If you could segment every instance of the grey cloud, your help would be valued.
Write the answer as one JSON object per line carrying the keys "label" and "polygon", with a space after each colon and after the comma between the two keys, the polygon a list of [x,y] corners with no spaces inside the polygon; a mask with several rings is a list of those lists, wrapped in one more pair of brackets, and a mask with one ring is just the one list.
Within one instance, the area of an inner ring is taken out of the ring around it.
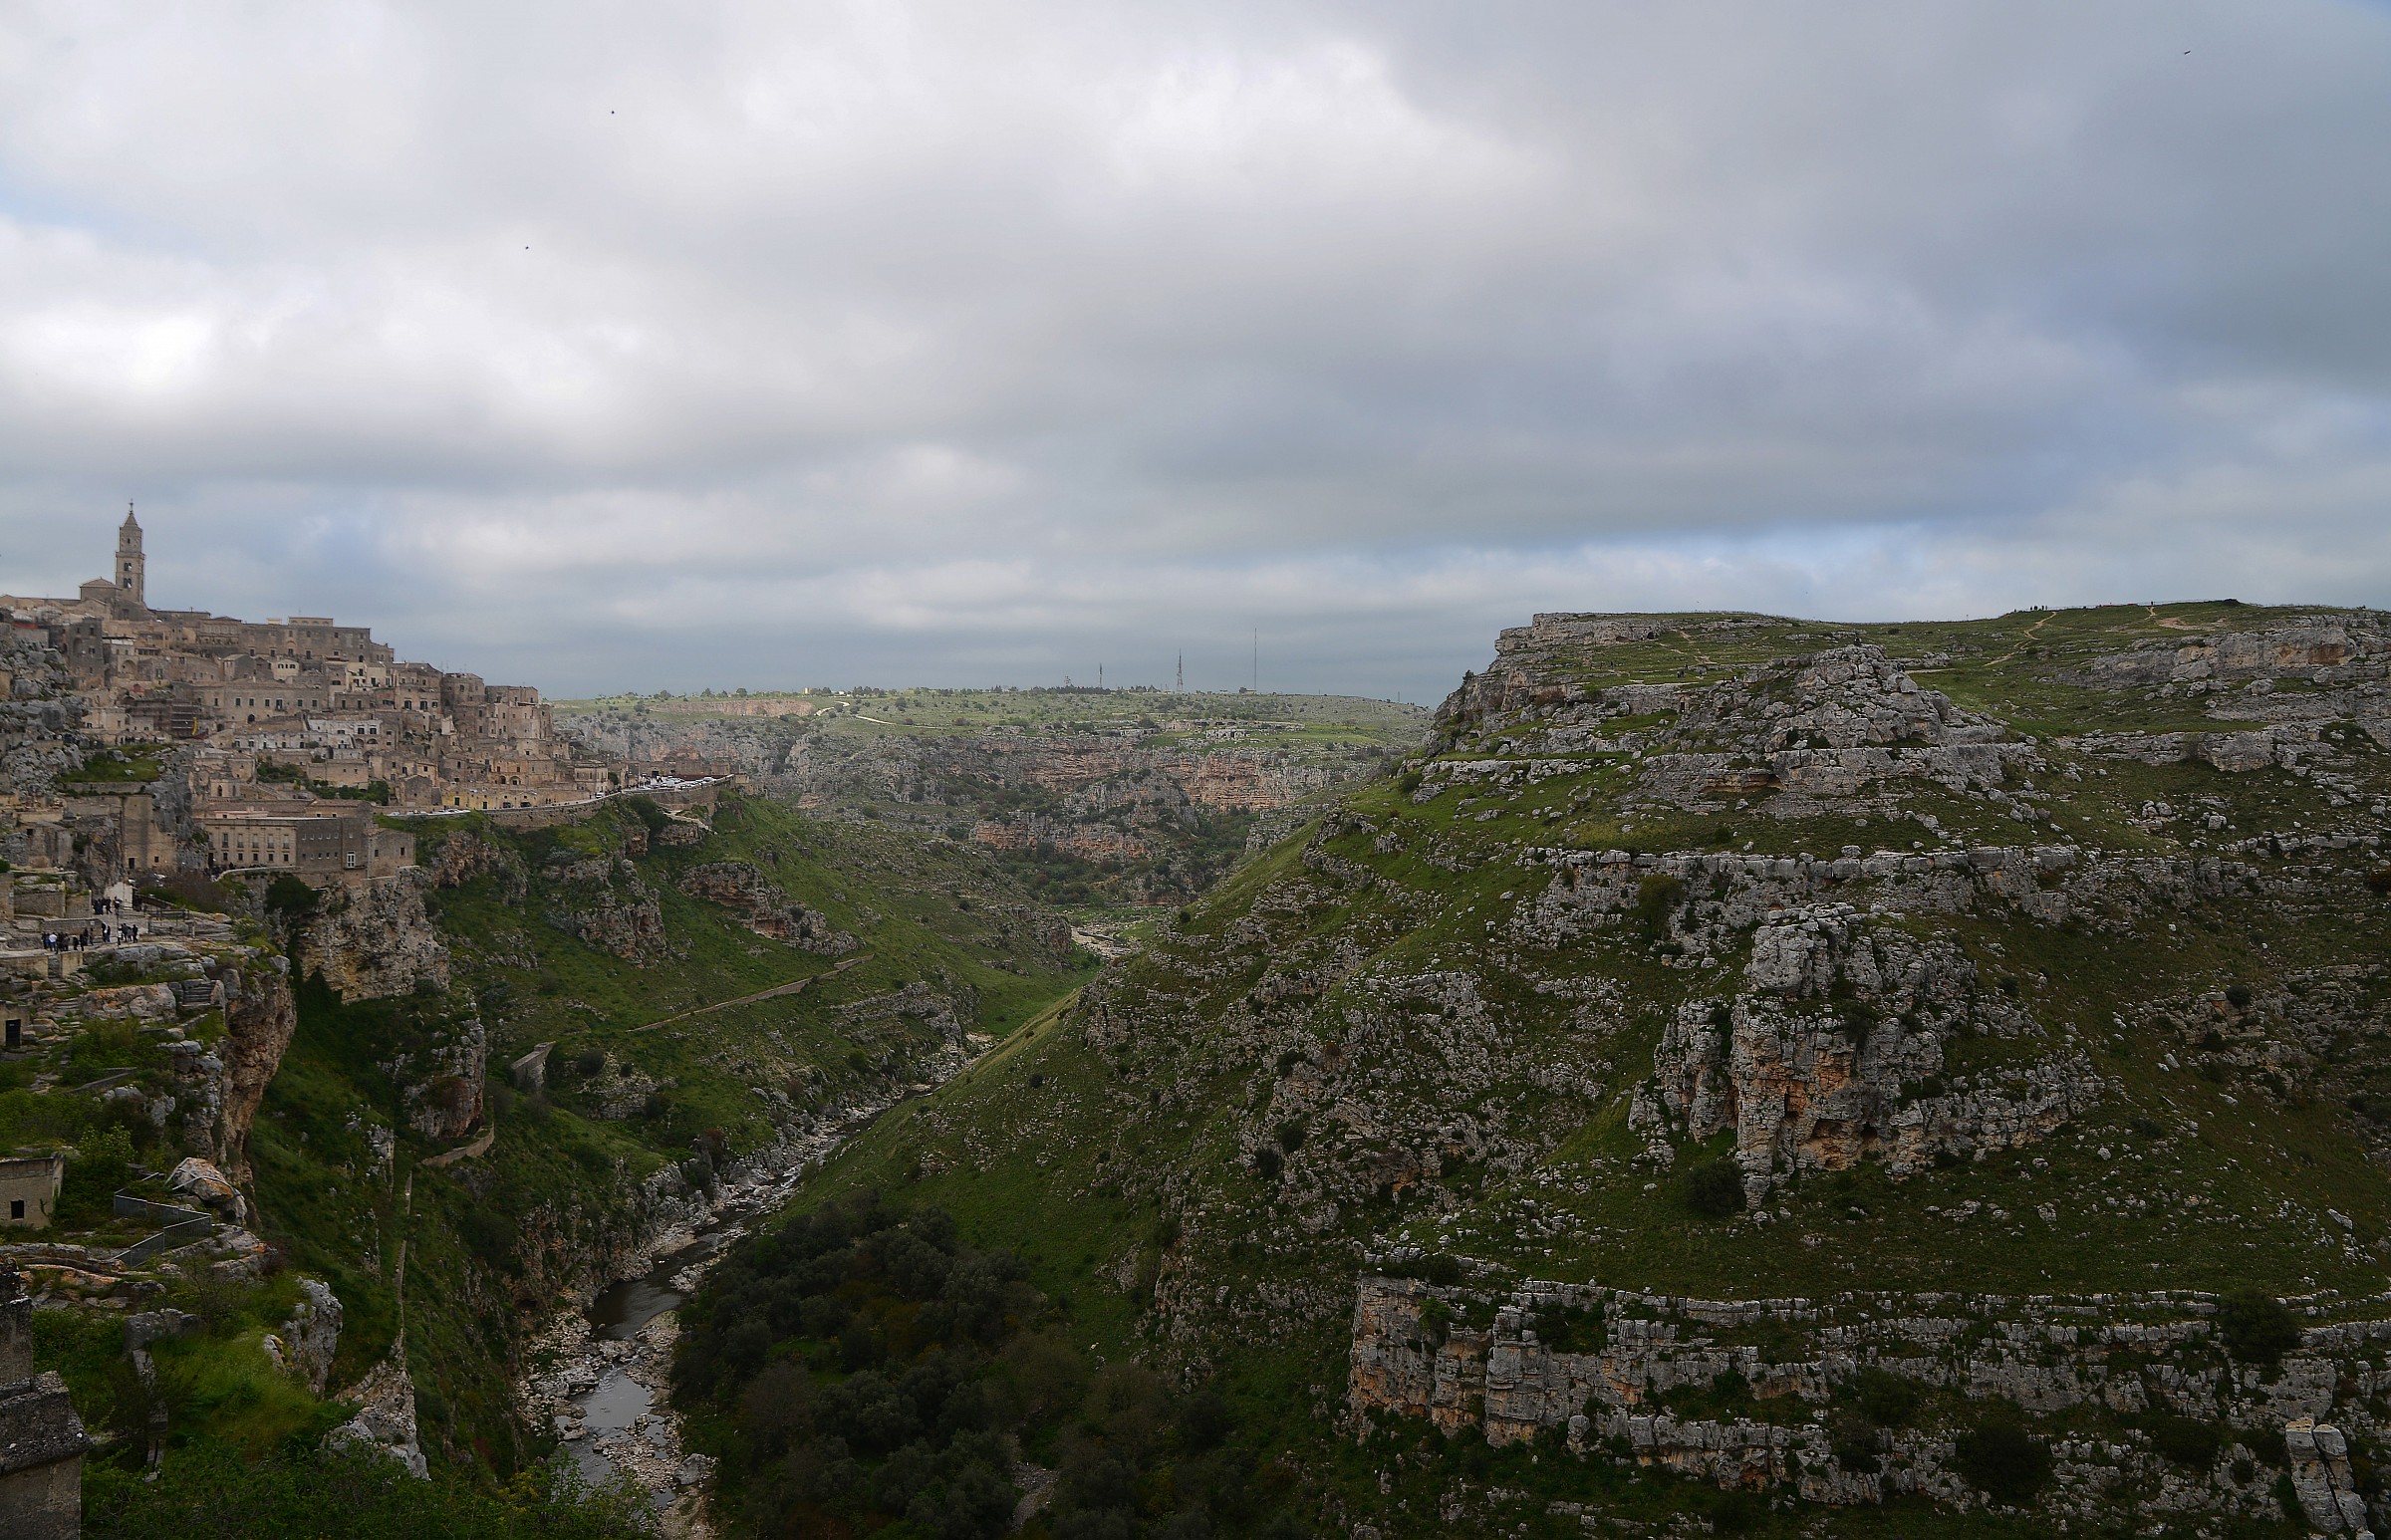
{"label": "grey cloud", "polygon": [[254,614],[338,608],[441,658],[507,660],[549,687],[1083,673],[1107,650],[1152,672],[1183,643],[1232,663],[1253,627],[1280,640],[1280,683],[1433,693],[1533,608],[1737,605],[1835,615],[1912,614],[2166,591],[2367,600],[2382,589],[2391,312],[2375,298],[2390,250],[2391,17],[2351,4],[1508,6],[918,4],[264,7],[234,13],[29,5],[0,53],[0,514],[20,591],[87,577],[121,495],[148,507],[161,593]]}

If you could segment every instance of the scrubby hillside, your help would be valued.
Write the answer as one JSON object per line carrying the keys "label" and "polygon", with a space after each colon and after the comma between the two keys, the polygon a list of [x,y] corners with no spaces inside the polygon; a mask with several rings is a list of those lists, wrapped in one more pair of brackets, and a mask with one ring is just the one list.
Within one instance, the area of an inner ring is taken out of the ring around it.
{"label": "scrubby hillside", "polygon": [[[767,1181],[858,1118],[928,1086],[1080,983],[1091,961],[1059,921],[967,846],[815,822],[765,799],[726,795],[718,806],[669,811],[634,797],[553,829],[503,830],[479,816],[417,820],[421,881],[319,895],[285,882],[251,909],[233,893],[220,940],[161,943],[96,979],[53,987],[36,1035],[58,1066],[8,1065],[0,1121],[79,1144],[61,1240],[100,1248],[18,1247],[41,1292],[42,1366],[66,1372],[84,1419],[108,1441],[94,1464],[95,1513],[128,1499],[111,1484],[160,1450],[170,1477],[186,1462],[212,1482],[235,1470],[209,1451],[301,1451],[362,1411],[372,1439],[484,1496],[499,1476],[539,1481],[556,1439],[517,1399],[535,1332],[709,1213],[733,1189]],[[214,1159],[255,1202],[223,1189],[245,1229],[220,1228],[216,1250],[114,1260],[115,1249],[158,1223],[107,1218],[111,1184],[183,1203],[156,1178],[188,1151]],[[146,1357],[128,1357],[127,1308],[143,1306]],[[108,1072],[105,1095],[33,1094]],[[340,1470],[276,1473],[259,1480],[340,1485]],[[217,992],[176,1019],[177,980],[203,991]],[[263,1486],[242,1502],[298,1500]],[[462,1514],[479,1498],[426,1506]]]}
{"label": "scrubby hillside", "polygon": [[2020,614],[1975,624],[1838,627],[1741,616],[1539,617],[1446,702],[1430,749],[1239,874],[1077,1000],[864,1139],[812,1191],[871,1188],[953,1212],[974,1244],[1014,1246],[1092,1341],[1229,1387],[1249,1445],[1287,1462],[1323,1528],[1572,1534],[1700,1516],[1723,1527],[1815,1526],[1848,1533],[2046,1533],[2055,1521],[2290,1533],[2362,1519],[2385,1441],[2391,1064],[2382,943],[2391,891],[2381,827],[2391,783],[2391,626],[2370,613],[2186,605]]}

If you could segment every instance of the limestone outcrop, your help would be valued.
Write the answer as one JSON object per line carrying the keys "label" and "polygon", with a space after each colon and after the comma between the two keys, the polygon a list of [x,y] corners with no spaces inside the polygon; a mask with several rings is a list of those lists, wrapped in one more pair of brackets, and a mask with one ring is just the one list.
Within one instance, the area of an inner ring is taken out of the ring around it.
{"label": "limestone outcrop", "polygon": [[700,865],[683,874],[677,886],[690,896],[733,909],[753,932],[820,955],[843,955],[861,944],[853,935],[838,929],[825,915],[787,898],[752,862],[730,861]]}
{"label": "limestone outcrop", "polygon": [[[1712,1300],[1529,1279],[1510,1289],[1481,1289],[1366,1272],[1355,1287],[1348,1405],[1359,1417],[1418,1416],[1449,1432],[1475,1427],[1498,1446],[1557,1428],[1580,1455],[1668,1468],[1721,1487],[1787,1487],[1809,1501],[1843,1506],[1920,1493],[1964,1509],[1986,1501],[1959,1470],[1951,1432],[1814,1418],[1867,1374],[2050,1413],[2077,1407],[2218,1420],[2244,1433],[2219,1441],[2210,1469],[2188,1469],[2141,1442],[2079,1436],[2054,1440],[2054,1516],[2091,1519],[2120,1484],[2146,1492],[2158,1512],[2275,1514],[2272,1488],[2243,1437],[2279,1429],[2290,1480],[2311,1523],[2326,1533],[2356,1533],[2372,1527],[2336,1416],[2378,1436],[2371,1402],[2388,1373],[2375,1367],[2391,1323],[2345,1306],[2310,1306],[2319,1318],[2273,1375],[2234,1362],[2219,1348],[2215,1296],[2178,1292],[2080,1299],[1859,1294],[1816,1299]],[[1749,1408],[1734,1416],[1672,1411],[1683,1396],[1715,1400],[1724,1384]]]}
{"label": "limestone outcrop", "polygon": [[402,996],[420,988],[445,989],[449,978],[449,954],[424,906],[425,888],[435,878],[412,868],[398,876],[357,887],[340,887],[327,892],[318,912],[296,928],[294,942],[302,971],[322,974],[329,985],[347,1001]]}
{"label": "limestone outcrop", "polygon": [[328,1284],[316,1278],[299,1279],[302,1296],[289,1319],[276,1331],[265,1334],[260,1343],[271,1362],[320,1397],[324,1393],[337,1352],[344,1316],[343,1306]]}
{"label": "limestone outcrop", "polygon": [[388,1066],[392,1081],[398,1087],[404,1120],[417,1134],[434,1143],[449,1143],[464,1137],[480,1123],[484,1113],[484,1078],[487,1068],[488,1036],[478,1015],[448,1019],[430,1027],[423,1041],[395,1056]]}
{"label": "limestone outcrop", "polygon": [[[226,1034],[213,1055],[199,1054],[198,1059],[216,1058],[220,1064],[220,1090],[207,1122],[202,1151],[237,1181],[245,1185],[250,1179],[247,1150],[250,1131],[267,1087],[278,1070],[296,1029],[296,1006],[281,959],[260,954],[226,979]],[[202,1067],[196,1077],[203,1082],[210,1077]]]}
{"label": "limestone outcrop", "polygon": [[424,869],[433,886],[442,889],[460,888],[482,877],[491,877],[501,901],[520,904],[528,893],[529,875],[521,858],[511,849],[466,830],[449,833],[438,845]]}
{"label": "limestone outcrop", "polygon": [[363,1380],[341,1393],[339,1400],[358,1409],[353,1416],[324,1437],[327,1446],[361,1446],[390,1457],[418,1479],[428,1479],[428,1466],[420,1447],[413,1388],[401,1348],[372,1370]]}
{"label": "limestone outcrop", "polygon": [[545,916],[550,924],[620,958],[644,965],[674,955],[665,931],[660,900],[629,860],[601,858],[576,862],[562,870],[565,883]]}
{"label": "limestone outcrop", "polygon": [[[1879,1157],[1895,1176],[1912,1174],[1944,1155],[1968,1157],[2033,1143],[2084,1112],[2099,1097],[2101,1082],[2080,1052],[2064,1051],[1944,1085],[1945,1042],[1956,1033],[2013,1038],[2041,1035],[2023,1013],[1997,993],[1978,990],[1976,969],[1956,947],[1874,927],[1850,905],[1819,905],[1755,927],[1744,972],[1747,991],[1729,1000],[1688,1002],[1667,1026],[1655,1056],[1656,1100],[1639,1101],[1635,1123],[1657,1134],[1662,1119],[1697,1141],[1731,1127],[1751,1202],[1757,1205],[1778,1173],[1846,1168]],[[1655,1141],[1656,1158],[1668,1158],[1667,1142]]]}

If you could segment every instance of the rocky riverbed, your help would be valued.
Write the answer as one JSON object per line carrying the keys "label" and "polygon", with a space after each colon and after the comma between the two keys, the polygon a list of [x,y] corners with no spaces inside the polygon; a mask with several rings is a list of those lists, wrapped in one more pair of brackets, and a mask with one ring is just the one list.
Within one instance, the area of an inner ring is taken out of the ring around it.
{"label": "rocky riverbed", "polygon": [[626,1478],[651,1496],[674,1540],[707,1540],[713,1533],[703,1502],[711,1460],[684,1449],[677,1417],[667,1406],[669,1368],[678,1331],[675,1309],[697,1289],[712,1263],[756,1224],[780,1210],[806,1174],[891,1107],[932,1089],[965,1068],[987,1041],[976,1039],[940,1057],[930,1078],[884,1101],[860,1105],[746,1161],[716,1190],[704,1220],[665,1231],[644,1248],[633,1268],[581,1308],[563,1312],[534,1342],[526,1359],[533,1369],[517,1388],[527,1421],[553,1428],[592,1485]]}

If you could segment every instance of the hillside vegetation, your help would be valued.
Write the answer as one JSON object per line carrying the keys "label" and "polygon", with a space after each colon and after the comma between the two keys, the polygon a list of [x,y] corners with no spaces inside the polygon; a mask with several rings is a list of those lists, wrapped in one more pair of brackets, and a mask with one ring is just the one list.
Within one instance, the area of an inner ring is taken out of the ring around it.
{"label": "hillside vegetation", "polygon": [[814,1202],[868,1190],[950,1214],[969,1245],[1017,1251],[1036,1289],[1072,1301],[1076,1336],[1225,1394],[1245,1441],[1294,1473],[1305,1519],[1326,1532],[1603,1534],[1697,1519],[1726,1530],[2046,1534],[2053,1523],[2291,1534],[2363,1520],[2390,1428],[2383,1268],[2391,1217],[2391,1041],[2383,991],[2391,630],[2374,614],[2218,604],[2032,612],[1968,624],[1843,627],[1737,615],[1538,618],[1444,704],[1430,745],[1196,901],[1062,1011],[1015,1035],[941,1092],[885,1119],[806,1189]]}
{"label": "hillside vegetation", "polygon": [[[220,1157],[256,1198],[226,1260],[182,1252],[121,1274],[44,1273],[38,1363],[66,1374],[86,1423],[108,1440],[89,1477],[100,1533],[131,1532],[216,1482],[241,1490],[200,1507],[256,1516],[352,1487],[392,1533],[425,1525],[472,1533],[618,1533],[626,1520],[551,1494],[552,1430],[526,1422],[517,1396],[537,1330],[706,1215],[732,1185],[765,1179],[857,1119],[930,1085],[1078,985],[1093,966],[1061,923],[969,847],[815,821],[763,799],[728,795],[710,810],[669,811],[632,797],[555,829],[505,830],[478,816],[416,820],[423,880],[352,897],[289,886],[235,920],[239,939],[220,946],[251,1015],[278,1001],[285,1040],[203,1012],[172,1035],[255,1069],[254,1124],[222,1138]],[[37,1118],[117,1163],[77,1158],[61,1240],[122,1244],[147,1227],[106,1217],[111,1184],[147,1189],[178,1156],[182,1125],[152,1118],[190,1079],[166,1036],[96,1018],[79,1033],[55,1035],[76,1073],[130,1065],[123,1099],[0,1094],[0,1117]],[[447,1496],[423,1497],[305,1452],[360,1409],[333,1392],[380,1382]],[[167,1307],[145,1379],[128,1359],[123,1306]],[[153,1446],[193,1483],[154,1495],[109,1485],[115,1471],[140,1471]],[[121,994],[149,986],[126,963],[104,983]],[[309,1307],[301,1279],[329,1282],[336,1304]],[[162,977],[198,969],[161,952]],[[101,988],[59,1006],[97,1008]]]}

